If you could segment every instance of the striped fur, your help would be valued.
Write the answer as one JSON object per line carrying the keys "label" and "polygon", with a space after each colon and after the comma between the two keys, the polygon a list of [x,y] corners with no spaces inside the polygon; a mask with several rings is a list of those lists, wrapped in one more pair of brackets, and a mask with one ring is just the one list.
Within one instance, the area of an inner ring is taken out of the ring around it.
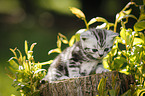
{"label": "striped fur", "polygon": [[114,37],[118,36],[118,34],[113,32],[109,30],[101,29],[96,29],[94,28],[82,33],[80,37],[80,41],[75,43],[72,47],[70,47],[66,48],[63,52],[56,57],[51,65],[48,70],[48,72],[44,79],[45,80],[49,81],[53,81],[65,79],[76,77],[84,76],[89,75],[95,73],[101,73],[102,71],[106,71],[103,66],[102,64],[102,60],[107,54],[111,49],[114,41]]}

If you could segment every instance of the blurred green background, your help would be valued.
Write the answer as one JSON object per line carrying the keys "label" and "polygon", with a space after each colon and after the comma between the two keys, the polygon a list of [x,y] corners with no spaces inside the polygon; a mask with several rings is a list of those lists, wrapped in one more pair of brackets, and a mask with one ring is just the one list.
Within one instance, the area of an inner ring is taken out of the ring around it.
{"label": "blurred green background", "polygon": [[[14,48],[13,49],[16,47],[22,51],[22,52],[24,56],[24,42],[26,39],[29,43],[30,46],[34,42],[38,43],[37,44],[34,49],[34,57],[36,62],[40,62],[47,61],[53,58],[56,54],[48,56],[48,51],[53,48],[56,48],[56,42],[57,38],[56,37],[58,33],[59,32],[63,34],[69,38],[78,30],[85,27],[84,22],[79,19],[72,14],[69,10],[69,7],[76,7],[81,9],[85,14],[87,18],[87,20],[89,20],[94,17],[100,16],[105,18],[110,22],[114,22],[115,20],[115,16],[130,0],[97,0],[0,0],[0,96],[9,96],[12,94],[19,95],[15,88],[11,86],[13,81],[6,75],[5,67],[8,66],[8,62],[9,58],[13,56],[12,52],[8,49],[10,48]],[[133,25],[135,21],[132,18],[127,26],[130,27]],[[139,13],[139,10],[135,10],[133,13],[138,17]],[[137,4],[141,4],[143,0],[134,0]],[[93,25],[91,26],[95,26],[97,25]]]}

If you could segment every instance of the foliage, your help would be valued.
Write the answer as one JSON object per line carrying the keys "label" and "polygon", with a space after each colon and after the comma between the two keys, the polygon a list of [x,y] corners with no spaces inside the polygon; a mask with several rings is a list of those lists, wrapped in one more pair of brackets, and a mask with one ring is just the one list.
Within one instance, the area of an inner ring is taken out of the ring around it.
{"label": "foliage", "polygon": [[[109,69],[109,70],[113,70],[122,72],[126,74],[130,74],[134,76],[136,80],[135,84],[131,86],[131,89],[130,89],[121,96],[142,96],[145,92],[145,82],[144,84],[145,76],[145,33],[143,33],[143,32],[145,28],[145,9],[144,11],[145,4],[145,0],[143,0],[143,5],[138,5],[134,2],[129,2],[120,12],[116,14],[116,18],[115,23],[111,23],[109,22],[105,19],[101,17],[97,17],[93,18],[88,22],[87,22],[85,14],[80,10],[74,7],[69,8],[72,12],[74,14],[79,18],[85,22],[86,28],[78,30],[75,35],[74,34],[70,40],[66,39],[68,38],[60,33],[59,33],[57,37],[57,48],[49,51],[48,54],[55,53],[53,52],[61,53],[61,45],[62,43],[67,44],[71,47],[75,41],[79,41],[80,34],[89,29],[89,26],[96,22],[103,22],[103,24],[96,26],[96,29],[106,29],[110,30],[112,26],[114,28],[114,32],[116,32],[118,23],[122,24],[121,25],[120,30],[120,36],[115,38],[117,39],[116,40],[112,49],[104,59],[103,62],[105,67]],[[43,78],[45,74],[45,70],[41,69],[42,65],[49,64],[52,62],[51,60],[47,62],[41,63],[35,63],[34,59],[32,55],[33,51],[32,51],[34,46],[36,43],[32,44],[29,51],[28,50],[28,46],[26,40],[25,42],[25,50],[26,56],[22,56],[21,52],[16,48],[14,49],[10,49],[14,54],[15,57],[12,57],[9,61],[9,62],[11,66],[9,68],[12,72],[8,74],[13,78],[14,78],[14,86],[19,86],[18,90],[22,93],[26,95],[32,95],[40,92],[38,92],[37,87],[39,85],[39,81]],[[112,89],[108,90],[104,89],[105,85],[106,87],[106,82],[107,78],[102,78],[99,84],[98,89],[99,95],[102,96],[106,95],[108,92],[111,96],[115,96],[118,95],[120,89],[119,85],[118,87],[112,87]],[[131,14],[132,10],[130,5],[140,8],[140,14],[139,18]],[[126,28],[126,24],[129,22],[127,18],[132,18],[138,21],[134,24],[133,28]],[[117,77],[112,77],[112,86],[115,86],[115,79]],[[17,57],[16,50],[17,50],[19,54],[19,58]]]}
{"label": "foliage", "polygon": [[[127,96],[129,95],[134,96],[138,95],[137,96],[143,95],[145,92],[145,82],[144,84],[145,76],[145,33],[141,32],[142,31],[145,29],[145,9],[144,11],[145,6],[145,0],[143,0],[143,3],[144,5],[138,5],[134,2],[129,2],[120,12],[116,14],[116,18],[115,23],[110,23],[105,19],[101,17],[97,17],[92,19],[87,23],[85,16],[83,12],[78,12],[80,11],[79,9],[71,8],[72,13],[74,13],[77,17],[83,19],[86,25],[86,29],[82,29],[77,32],[76,35],[76,37],[79,41],[79,37],[82,32],[84,32],[84,30],[88,30],[90,25],[96,22],[103,22],[103,24],[96,27],[96,29],[100,28],[105,29],[103,28],[110,29],[110,27],[114,27],[114,32],[116,32],[118,22],[119,23],[121,23],[120,37],[117,37],[113,47],[112,49],[104,59],[103,63],[106,65],[109,70],[114,70],[119,71],[124,73],[133,75],[135,77],[136,81],[136,86],[132,86],[135,87],[131,89],[136,89],[136,92],[133,92],[135,91],[130,89],[121,96]],[[118,92],[118,89],[107,90],[105,89],[104,88],[107,79],[106,78],[102,78],[98,87],[98,89],[100,96],[107,96],[105,95],[109,92],[110,95],[112,96],[116,96]],[[132,9],[130,7],[131,5],[135,5],[136,7],[140,8],[140,15],[138,19],[133,15],[131,13]],[[129,23],[128,22],[128,18],[133,18],[137,20],[138,21],[134,24],[133,29],[131,28],[126,28],[125,24]],[[123,49],[122,47],[123,45]]]}
{"label": "foliage", "polygon": [[[39,90],[37,89],[38,85],[39,87],[40,81],[45,75],[46,73],[45,71],[47,70],[43,69],[42,70],[42,65],[49,64],[53,61],[51,60],[47,62],[39,63],[40,62],[36,63],[35,63],[33,55],[33,49],[36,44],[37,43],[33,43],[30,48],[30,50],[28,49],[28,45],[26,40],[25,43],[25,50],[26,56],[22,56],[22,54],[19,49],[15,48],[16,49],[9,49],[13,52],[14,56],[15,57],[10,58],[8,62],[9,62],[10,66],[7,68],[6,69],[9,77],[11,77],[14,81],[13,86],[16,87],[17,87],[17,91],[20,91],[21,95],[22,96],[37,96],[37,95],[39,96]],[[17,54],[18,51],[18,56]],[[14,96],[13,94],[12,96]]]}

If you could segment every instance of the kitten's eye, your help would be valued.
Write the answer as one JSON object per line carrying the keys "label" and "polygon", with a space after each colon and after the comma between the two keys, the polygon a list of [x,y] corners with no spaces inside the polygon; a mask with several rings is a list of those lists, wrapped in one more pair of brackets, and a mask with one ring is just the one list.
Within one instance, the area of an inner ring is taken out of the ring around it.
{"label": "kitten's eye", "polygon": [[104,51],[108,51],[109,49],[110,48],[105,48]]}
{"label": "kitten's eye", "polygon": [[95,49],[92,49],[93,52],[97,52],[99,50]]}

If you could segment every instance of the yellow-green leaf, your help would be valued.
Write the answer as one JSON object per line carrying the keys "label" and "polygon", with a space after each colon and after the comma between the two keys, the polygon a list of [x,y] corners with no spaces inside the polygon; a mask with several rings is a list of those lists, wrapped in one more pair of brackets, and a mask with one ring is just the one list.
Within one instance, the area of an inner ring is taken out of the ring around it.
{"label": "yellow-green leaf", "polygon": [[135,45],[140,44],[145,42],[141,39],[139,38],[134,38],[133,45]]}
{"label": "yellow-green leaf", "polygon": [[132,18],[136,19],[137,21],[137,18],[133,15],[123,15],[125,16],[120,16],[120,17],[117,22],[119,22],[123,19],[131,17]]}
{"label": "yellow-green leaf", "polygon": [[145,89],[143,87],[142,89],[138,89],[137,92],[137,96],[144,96],[145,92]]}
{"label": "yellow-green leaf", "polygon": [[25,52],[27,55],[28,51],[28,44],[26,40],[25,41]]}
{"label": "yellow-green leaf", "polygon": [[60,48],[61,48],[61,41],[58,35],[57,38],[57,47]]}
{"label": "yellow-green leaf", "polygon": [[22,65],[23,59],[21,51],[18,49],[16,50],[19,52],[19,56],[18,61],[20,65]]}
{"label": "yellow-green leaf", "polygon": [[71,12],[77,16],[77,17],[82,19],[83,21],[85,18],[85,16],[83,12],[79,9],[74,7],[70,7]]}
{"label": "yellow-green leaf", "polygon": [[75,35],[73,35],[70,40],[69,42],[69,46],[72,46],[73,45],[76,38]]}
{"label": "yellow-green leaf", "polygon": [[125,36],[126,32],[125,28],[122,28],[120,32],[120,34],[121,38],[125,40],[126,36],[126,34]]}
{"label": "yellow-green leaf", "polygon": [[12,52],[17,59],[17,55],[15,51],[17,48],[13,49],[10,48],[10,52],[11,50]]}
{"label": "yellow-green leaf", "polygon": [[49,61],[39,63],[35,63],[35,65],[43,65],[50,64],[54,61],[53,60],[49,60]]}
{"label": "yellow-green leaf", "polygon": [[13,57],[8,60],[9,64],[13,67],[11,68],[18,69],[19,65],[13,60]]}
{"label": "yellow-green leaf", "polygon": [[30,59],[32,57],[33,51],[28,51],[27,57],[28,56],[27,58]]}
{"label": "yellow-green leaf", "polygon": [[61,49],[59,48],[55,48],[57,49],[53,49],[48,52],[48,56],[49,55],[52,53],[61,53]]}
{"label": "yellow-green leaf", "polygon": [[145,29],[145,21],[140,21],[136,23],[135,22],[134,29],[136,31],[141,31]]}
{"label": "yellow-green leaf", "polygon": [[66,36],[62,35],[64,34],[58,33],[62,42],[65,44],[68,44],[68,40],[67,40]]}
{"label": "yellow-green leaf", "polygon": [[78,40],[79,42],[80,38],[81,33],[85,32],[86,29],[81,29],[77,31],[75,35],[76,39],[77,42]]}
{"label": "yellow-green leaf", "polygon": [[103,25],[99,25],[95,28],[98,29],[104,29],[108,26],[107,25],[106,23],[101,24]]}
{"label": "yellow-green leaf", "polygon": [[96,18],[92,18],[88,23],[88,25],[90,25],[96,22],[97,21]]}
{"label": "yellow-green leaf", "polygon": [[38,43],[33,43],[30,48],[30,51],[33,51],[34,46]]}
{"label": "yellow-green leaf", "polygon": [[101,17],[95,17],[97,18],[92,18],[88,23],[88,25],[90,25],[96,22],[106,22],[104,23],[108,24],[108,21],[105,19]]}

